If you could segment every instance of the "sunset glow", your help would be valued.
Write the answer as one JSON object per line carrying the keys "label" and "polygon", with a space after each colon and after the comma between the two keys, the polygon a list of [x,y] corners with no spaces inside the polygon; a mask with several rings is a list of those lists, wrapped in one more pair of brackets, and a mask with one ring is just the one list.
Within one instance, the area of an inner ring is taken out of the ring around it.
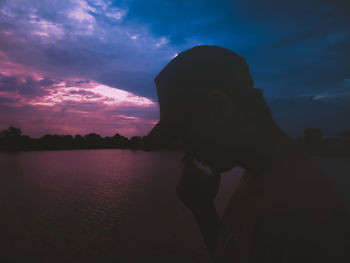
{"label": "sunset glow", "polygon": [[[136,95],[121,89],[111,87],[92,80],[73,79],[59,80],[43,78],[39,72],[26,76],[20,65],[6,61],[2,64],[11,66],[1,71],[0,88],[0,106],[11,109],[18,108],[11,115],[5,111],[0,112],[1,119],[0,124],[4,129],[8,125],[20,127],[34,136],[41,136],[47,133],[55,133],[64,134],[68,133],[79,134],[86,134],[90,132],[97,132],[103,135],[113,135],[117,132],[127,136],[146,134],[157,121],[157,104],[150,99]],[[150,116],[142,116],[145,111],[150,113]]]}
{"label": "sunset glow", "polygon": [[201,1],[199,9],[197,1],[152,1],[70,0],[62,1],[40,0],[1,0],[0,5],[0,131],[12,125],[21,128],[24,134],[37,137],[47,133],[85,133],[96,132],[106,136],[121,132],[124,136],[145,135],[160,118],[154,79],[169,61],[185,50],[198,45],[218,45],[244,56],[250,68],[256,87],[261,89],[277,121],[285,131],[295,136],[300,135],[306,126],[322,127],[325,133],[333,136],[350,127],[348,121],[350,90],[350,68],[346,62],[350,59],[348,49],[350,37],[348,26],[348,10],[343,4],[335,5],[330,1],[321,1],[317,9],[312,1],[306,0],[301,3],[290,5],[281,1],[271,5],[256,0],[249,4],[245,1]]}
{"label": "sunset glow", "polygon": [[70,84],[66,82],[60,82],[51,86],[46,88],[48,95],[40,97],[37,97],[28,101],[28,104],[35,105],[53,106],[60,105],[68,102],[95,103],[103,105],[105,108],[110,107],[139,107],[144,108],[157,106],[154,102],[149,99],[135,95],[129,92],[97,83],[93,81],[87,81],[80,83],[80,81],[75,81],[75,84]]}

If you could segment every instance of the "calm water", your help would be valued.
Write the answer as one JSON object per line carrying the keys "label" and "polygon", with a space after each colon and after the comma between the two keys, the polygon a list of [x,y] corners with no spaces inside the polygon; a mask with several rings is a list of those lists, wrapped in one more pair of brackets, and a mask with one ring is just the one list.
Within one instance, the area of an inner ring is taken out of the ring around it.
{"label": "calm water", "polygon": [[[181,171],[180,159],[182,154],[174,152],[160,152],[154,153],[124,150],[87,150],[85,151],[61,151],[10,153],[0,153],[0,262],[61,262],[209,262],[200,234],[190,214],[177,199],[175,193],[175,186]],[[325,171],[334,179],[339,191],[347,201],[348,208],[350,201],[350,159],[316,158]],[[217,202],[221,214],[237,184],[242,170],[235,169],[224,175]]]}

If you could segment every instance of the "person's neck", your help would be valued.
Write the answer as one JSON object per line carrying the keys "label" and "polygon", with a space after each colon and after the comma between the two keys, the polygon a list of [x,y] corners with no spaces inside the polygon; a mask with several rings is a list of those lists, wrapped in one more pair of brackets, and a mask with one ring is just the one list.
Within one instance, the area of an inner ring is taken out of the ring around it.
{"label": "person's neck", "polygon": [[298,155],[298,150],[290,137],[277,128],[273,130],[264,130],[258,133],[254,130],[248,131],[247,142],[242,152],[241,157],[238,162],[238,165],[245,169],[250,175],[256,176],[265,174],[286,162],[294,158]]}

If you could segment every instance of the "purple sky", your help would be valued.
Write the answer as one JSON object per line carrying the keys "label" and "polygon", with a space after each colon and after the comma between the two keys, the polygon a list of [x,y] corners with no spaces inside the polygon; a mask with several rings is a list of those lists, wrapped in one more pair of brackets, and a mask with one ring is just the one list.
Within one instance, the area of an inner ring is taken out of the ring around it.
{"label": "purple sky", "polygon": [[244,56],[247,60],[257,87],[262,89],[277,120],[284,129],[293,136],[300,136],[304,127],[321,127],[326,135],[335,136],[345,129],[350,129],[350,37],[348,16],[350,5],[348,1],[328,0],[313,1],[242,0],[232,1],[152,0],[148,1],[74,0],[1,0],[0,5],[0,131],[11,125],[21,128],[24,134],[37,137],[47,134],[84,134],[95,132],[104,136],[119,133],[125,136],[145,135],[159,119],[158,106],[153,79],[166,63],[181,51],[200,44],[220,45]]}

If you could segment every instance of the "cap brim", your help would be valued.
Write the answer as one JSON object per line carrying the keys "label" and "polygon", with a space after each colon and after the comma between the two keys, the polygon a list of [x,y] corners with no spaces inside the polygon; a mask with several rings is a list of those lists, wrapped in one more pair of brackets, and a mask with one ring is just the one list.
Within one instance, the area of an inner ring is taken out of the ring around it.
{"label": "cap brim", "polygon": [[166,147],[178,137],[179,127],[179,123],[178,123],[174,121],[170,122],[171,121],[160,120],[153,128],[146,137],[145,136],[144,143],[145,149],[151,150],[164,148]]}

